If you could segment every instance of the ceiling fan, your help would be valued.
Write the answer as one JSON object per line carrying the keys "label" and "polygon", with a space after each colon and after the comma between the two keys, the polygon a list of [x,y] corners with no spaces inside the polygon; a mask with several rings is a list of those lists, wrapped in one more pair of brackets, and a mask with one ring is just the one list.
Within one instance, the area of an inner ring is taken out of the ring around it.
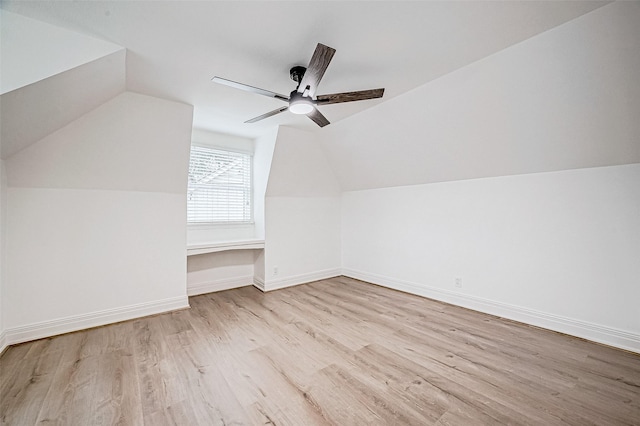
{"label": "ceiling fan", "polygon": [[336,50],[323,44],[318,43],[313,55],[307,68],[298,65],[290,69],[290,78],[299,85],[288,96],[236,82],[215,76],[212,81],[220,84],[278,99],[288,103],[288,106],[282,107],[246,121],[244,123],[253,123],[275,115],[288,110],[293,113],[306,115],[321,128],[331,123],[324,117],[315,106],[372,99],[382,97],[384,92],[383,88],[323,95],[315,95],[317,88]]}

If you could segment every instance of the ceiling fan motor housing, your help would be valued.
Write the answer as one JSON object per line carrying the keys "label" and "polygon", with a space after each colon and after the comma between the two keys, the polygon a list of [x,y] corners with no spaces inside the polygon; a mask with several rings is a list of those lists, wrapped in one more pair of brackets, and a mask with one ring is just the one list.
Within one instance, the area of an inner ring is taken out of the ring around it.
{"label": "ceiling fan motor housing", "polygon": [[294,67],[290,69],[290,78],[294,81],[299,84],[301,82],[304,75],[306,71],[306,68],[302,66],[294,66]]}

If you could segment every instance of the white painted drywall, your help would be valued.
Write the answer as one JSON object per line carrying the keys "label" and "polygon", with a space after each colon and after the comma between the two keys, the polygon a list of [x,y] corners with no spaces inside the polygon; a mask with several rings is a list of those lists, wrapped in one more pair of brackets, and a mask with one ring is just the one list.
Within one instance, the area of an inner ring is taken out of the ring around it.
{"label": "white painted drywall", "polygon": [[197,255],[188,257],[187,264],[187,282],[189,295],[194,295],[229,289],[253,284],[255,255],[254,250],[230,250],[226,251]]}
{"label": "white painted drywall", "polygon": [[90,314],[102,311],[186,296],[186,271],[184,223],[179,222],[184,216],[184,195],[154,192],[25,188],[8,188],[8,276],[6,316],[8,329]]}
{"label": "white painted drywall", "polygon": [[0,93],[3,94],[55,75],[123,49],[121,46],[36,20],[14,13],[0,9],[0,55],[2,59],[0,67]]}
{"label": "white painted drywall", "polygon": [[264,288],[268,290],[338,275],[340,271],[340,189],[337,180],[315,135],[304,131],[286,127],[279,127],[270,173],[265,204],[265,272]]}
{"label": "white painted drywall", "polygon": [[210,224],[188,225],[187,230],[187,244],[193,245],[213,243],[230,242],[242,240],[251,240],[255,239],[255,225],[250,224],[236,224],[232,225],[220,224]]}
{"label": "white painted drywall", "polygon": [[[555,317],[566,322],[593,325],[596,329],[633,334],[640,345],[640,203],[640,164],[636,164],[471,180],[346,192],[342,199],[342,261],[345,274],[414,292],[460,304],[460,295],[499,305],[506,310],[492,313],[509,315],[509,309],[539,313],[539,317]],[[455,277],[462,277],[462,288],[455,288]],[[559,326],[560,331],[577,333]],[[621,343],[616,341],[604,341],[610,344]]]}
{"label": "white painted drywall", "polygon": [[340,185],[326,156],[324,149],[315,133],[305,131],[290,127],[282,126],[278,128],[277,140],[274,151],[267,189],[267,197],[316,197],[337,196],[340,192]]}
{"label": "white painted drywall", "polygon": [[254,150],[254,139],[215,132],[203,129],[193,129],[192,134],[192,143],[195,144],[225,149],[253,154]]}
{"label": "white painted drywall", "polygon": [[163,192],[186,194],[186,173],[188,162],[188,152],[181,143],[185,137],[190,137],[190,129],[185,128],[184,123],[190,121],[192,106],[129,92],[125,92],[68,125],[15,154],[6,160],[9,187],[100,189]]}
{"label": "white painted drywall", "polygon": [[[343,189],[342,208],[342,263],[344,274],[640,352],[640,280],[640,80],[640,2],[616,2],[504,50],[330,127],[321,136]],[[462,278],[463,288],[454,287],[456,277]]]}
{"label": "white painted drywall", "polygon": [[344,190],[365,189],[475,178],[632,163],[640,161],[640,2],[614,2],[560,26],[487,57],[409,92],[328,127],[321,132],[331,163]]}
{"label": "white painted drywall", "polygon": [[5,302],[6,300],[4,296],[6,292],[5,288],[6,278],[5,280],[6,272],[6,216],[7,196],[6,173],[4,161],[0,159],[0,355],[6,346],[5,329],[5,322],[4,318],[5,314]]}
{"label": "white painted drywall", "polygon": [[[261,239],[265,239],[266,224],[265,217],[265,209],[266,193],[269,180],[273,156],[278,133],[278,129],[276,127],[255,140],[254,165],[253,173],[254,181],[254,215],[256,238]],[[254,283],[265,285],[265,255],[264,250],[255,251],[254,268]]]}
{"label": "white painted drywall", "polygon": [[275,146],[279,129],[275,128],[255,140],[255,148],[253,160],[253,175],[254,191],[253,195],[254,209],[255,233],[257,239],[264,239],[265,231],[265,219],[264,206],[267,189]]}
{"label": "white painted drywall", "polygon": [[267,290],[303,283],[319,279],[340,275],[340,255],[341,251],[340,230],[340,197],[266,197],[266,219],[267,229],[265,245],[265,285]]}
{"label": "white painted drywall", "polygon": [[265,254],[264,249],[260,250],[256,250],[254,260],[254,269],[253,284],[257,284],[261,283],[264,284],[265,280]]}
{"label": "white painted drywall", "polygon": [[2,140],[0,155],[4,158],[8,158],[19,151],[67,125],[125,91],[126,87],[125,75],[126,53],[123,49],[104,57],[7,93],[1,95],[0,136]]}
{"label": "white painted drywall", "polygon": [[116,321],[166,307],[186,306],[186,183],[192,120],[192,106],[126,92],[65,127],[5,160],[8,184],[7,211],[7,270],[5,288],[5,327],[9,334],[22,338],[41,337],[40,328],[67,331],[80,324],[96,325],[107,318]]}

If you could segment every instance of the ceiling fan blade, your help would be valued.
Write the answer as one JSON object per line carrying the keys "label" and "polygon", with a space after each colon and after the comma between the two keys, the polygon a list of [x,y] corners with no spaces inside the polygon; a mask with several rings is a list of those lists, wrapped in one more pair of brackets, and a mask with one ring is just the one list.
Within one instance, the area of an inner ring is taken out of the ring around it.
{"label": "ceiling fan blade", "polygon": [[318,126],[323,127],[329,124],[331,124],[330,123],[326,117],[320,113],[320,112],[317,108],[313,108],[315,109],[307,115],[311,120],[315,122]]}
{"label": "ceiling fan blade", "polygon": [[317,96],[317,104],[322,105],[346,102],[350,102],[364,100],[373,99],[382,97],[385,89],[383,87],[379,89],[374,89],[359,91],[339,93],[334,94],[320,95]]}
{"label": "ceiling fan blade", "polygon": [[221,84],[238,89],[266,96],[271,97],[284,101],[289,102],[289,97],[284,95],[251,86],[222,78],[216,76],[212,78],[212,81],[216,83]]}
{"label": "ceiling fan blade", "polygon": [[282,107],[277,109],[261,115],[252,119],[245,121],[245,123],[254,123],[256,122],[272,116],[280,113],[287,110],[288,106],[286,107]]}
{"label": "ceiling fan blade", "polygon": [[299,93],[303,93],[309,87],[309,96],[314,97],[316,89],[326,70],[332,58],[335,53],[335,49],[324,45],[320,43],[318,43],[313,55],[297,90]]}

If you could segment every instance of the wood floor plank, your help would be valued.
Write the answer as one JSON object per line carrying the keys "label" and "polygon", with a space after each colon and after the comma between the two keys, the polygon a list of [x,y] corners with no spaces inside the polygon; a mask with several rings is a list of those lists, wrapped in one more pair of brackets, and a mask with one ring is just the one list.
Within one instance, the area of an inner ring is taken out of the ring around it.
{"label": "wood floor plank", "polygon": [[144,424],[140,395],[138,387],[135,361],[132,353],[121,350],[110,350],[98,357],[96,380],[92,397],[95,407],[91,424],[119,425]]}
{"label": "wood floor plank", "polygon": [[3,424],[35,424],[41,409],[41,401],[46,399],[53,382],[55,373],[62,357],[60,351],[36,357],[32,356],[23,358],[21,362],[16,362],[10,371],[2,370],[0,390],[0,418]]}
{"label": "wood floor plank", "polygon": [[160,417],[167,415],[167,421],[175,416],[179,418],[190,418],[188,407],[184,408],[182,403],[187,399],[177,378],[177,367],[171,355],[164,337],[159,316],[134,321],[134,345],[133,349],[137,371],[138,385],[144,421],[151,423],[151,419],[158,423]]}
{"label": "wood floor plank", "polygon": [[640,355],[635,354],[344,277],[340,277],[267,293],[248,287],[191,297],[191,308],[8,347],[0,358],[0,420],[3,425],[67,424],[88,425],[358,425],[462,425],[477,424],[640,425]]}
{"label": "wood floor plank", "polygon": [[55,373],[50,390],[46,397],[38,402],[41,406],[38,419],[38,423],[77,424],[92,424],[96,402],[93,398],[97,385],[96,381],[97,377],[99,361],[97,356],[79,358],[72,362],[66,361],[60,364]]}

